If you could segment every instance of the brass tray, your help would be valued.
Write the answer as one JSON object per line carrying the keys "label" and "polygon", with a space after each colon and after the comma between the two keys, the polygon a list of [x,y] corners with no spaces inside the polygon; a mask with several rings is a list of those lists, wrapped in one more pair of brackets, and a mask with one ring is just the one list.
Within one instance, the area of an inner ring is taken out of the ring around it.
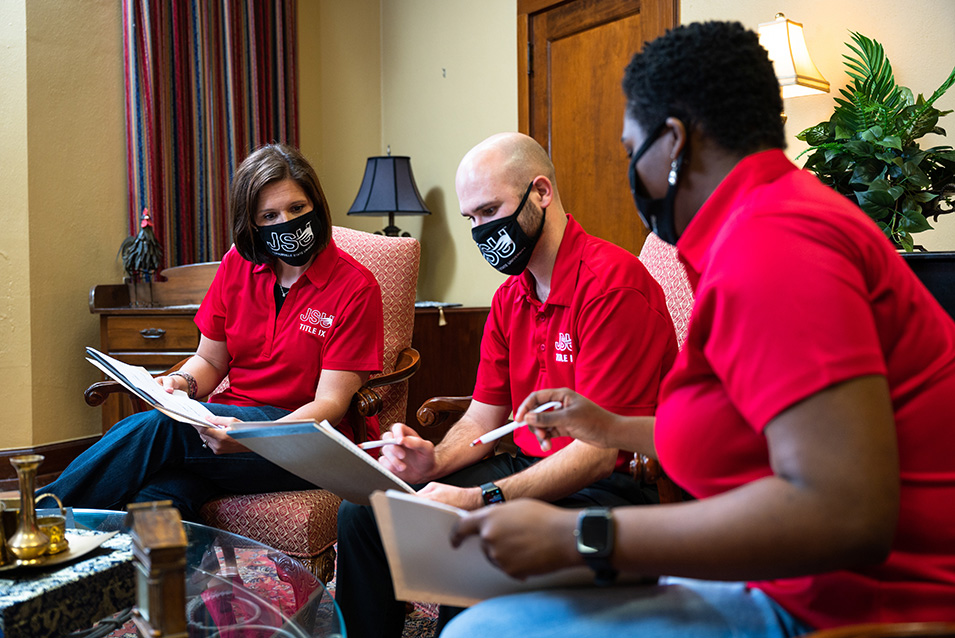
{"label": "brass tray", "polygon": [[78,535],[67,529],[66,534],[69,544],[69,549],[56,554],[47,556],[42,556],[38,559],[26,563],[16,560],[6,565],[0,566],[0,573],[16,569],[33,569],[49,567],[73,560],[91,552],[118,533],[117,531],[93,535]]}

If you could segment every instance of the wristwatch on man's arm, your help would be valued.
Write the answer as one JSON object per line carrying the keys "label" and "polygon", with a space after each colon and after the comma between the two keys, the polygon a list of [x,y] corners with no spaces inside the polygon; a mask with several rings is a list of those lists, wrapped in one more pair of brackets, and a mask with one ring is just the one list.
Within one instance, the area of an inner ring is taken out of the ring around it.
{"label": "wristwatch on man's arm", "polygon": [[615,538],[615,523],[611,509],[603,507],[585,508],[578,517],[577,526],[574,532],[577,550],[587,564],[595,573],[595,584],[603,586],[612,584],[618,575],[618,571],[612,567],[610,559],[613,551]]}
{"label": "wristwatch on man's arm", "polygon": [[502,490],[497,485],[492,482],[489,482],[481,485],[482,495],[482,499],[485,506],[492,505],[498,503],[503,503],[505,500]]}

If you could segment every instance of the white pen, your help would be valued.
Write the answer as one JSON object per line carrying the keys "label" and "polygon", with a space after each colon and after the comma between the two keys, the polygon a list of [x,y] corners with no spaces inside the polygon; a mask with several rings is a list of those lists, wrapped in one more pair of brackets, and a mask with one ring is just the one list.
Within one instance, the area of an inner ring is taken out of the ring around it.
{"label": "white pen", "polygon": [[384,446],[397,444],[397,441],[392,439],[387,440],[380,440],[370,441],[359,444],[359,447],[364,450],[376,449]]}
{"label": "white pen", "polygon": [[[527,424],[520,422],[514,421],[495,429],[472,441],[470,445],[472,447],[481,444],[485,444],[498,439]],[[562,403],[558,401],[552,401],[536,407],[529,412],[538,413],[556,409],[562,406]]]}

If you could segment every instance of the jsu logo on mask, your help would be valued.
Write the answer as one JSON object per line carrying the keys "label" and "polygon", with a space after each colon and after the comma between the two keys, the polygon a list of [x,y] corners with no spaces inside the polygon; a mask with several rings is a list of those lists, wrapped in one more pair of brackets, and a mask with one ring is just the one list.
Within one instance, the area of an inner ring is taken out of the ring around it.
{"label": "jsu logo on mask", "polygon": [[310,223],[304,227],[293,232],[277,233],[279,232],[272,232],[269,238],[264,240],[272,252],[281,253],[296,254],[309,247],[315,240],[314,234]]}
{"label": "jsu logo on mask", "polygon": [[555,343],[555,361],[560,362],[573,362],[573,346],[570,333],[559,332],[558,335],[558,339]]}
{"label": "jsu logo on mask", "polygon": [[516,249],[516,245],[512,238],[508,235],[506,229],[501,229],[496,237],[491,238],[485,243],[479,244],[479,248],[487,261],[495,268],[501,260],[505,260],[513,255]]}
{"label": "jsu logo on mask", "polygon": [[311,308],[309,308],[298,317],[302,323],[300,323],[299,329],[306,332],[320,336],[325,336],[326,330],[333,325],[334,316]]}

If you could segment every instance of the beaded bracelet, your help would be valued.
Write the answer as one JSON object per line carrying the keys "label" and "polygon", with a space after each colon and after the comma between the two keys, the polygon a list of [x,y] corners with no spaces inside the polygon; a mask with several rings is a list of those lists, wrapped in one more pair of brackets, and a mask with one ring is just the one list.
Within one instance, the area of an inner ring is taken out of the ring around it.
{"label": "beaded bracelet", "polygon": [[187,372],[175,371],[166,376],[178,376],[184,378],[188,385],[187,395],[191,399],[195,399],[197,394],[198,388],[197,382],[193,376]]}

